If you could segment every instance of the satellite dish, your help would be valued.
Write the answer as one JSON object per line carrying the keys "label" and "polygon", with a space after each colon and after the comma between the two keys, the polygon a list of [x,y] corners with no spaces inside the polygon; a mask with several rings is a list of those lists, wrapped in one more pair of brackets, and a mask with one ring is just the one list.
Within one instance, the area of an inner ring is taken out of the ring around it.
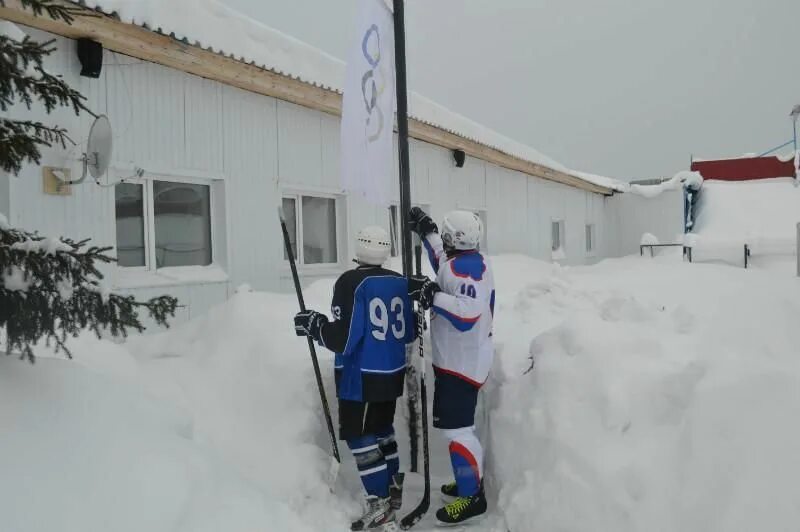
{"label": "satellite dish", "polygon": [[112,148],[112,131],[109,119],[104,115],[97,115],[91,127],[87,142],[87,148],[82,157],[83,165],[83,173],[80,179],[72,181],[64,181],[63,185],[81,184],[86,179],[89,174],[96,180],[106,173],[111,162]]}
{"label": "satellite dish", "polygon": [[89,134],[86,153],[84,157],[85,164],[89,172],[94,179],[99,179],[107,170],[111,162],[112,146],[112,131],[110,122],[106,115],[99,115],[95,120],[91,127]]}

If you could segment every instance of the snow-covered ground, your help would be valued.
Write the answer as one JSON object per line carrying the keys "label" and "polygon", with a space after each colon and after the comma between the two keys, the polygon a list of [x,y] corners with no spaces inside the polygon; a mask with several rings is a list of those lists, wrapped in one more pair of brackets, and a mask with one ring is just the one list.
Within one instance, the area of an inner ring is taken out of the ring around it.
{"label": "snow-covered ground", "polygon": [[[800,280],[716,265],[689,264],[667,254],[654,259],[634,257],[571,270],[514,255],[494,258],[498,291],[496,365],[481,401],[481,430],[488,445],[487,486],[494,513],[478,530],[526,532],[573,531],[790,531],[800,523],[800,356]],[[164,333],[134,338],[121,345],[84,336],[71,343],[75,361],[47,357],[44,347],[35,366],[7,357],[0,358],[0,530],[11,532],[178,531],[340,531],[358,508],[358,483],[348,457],[332,493],[328,483],[328,447],[305,342],[294,336],[290,318],[297,306],[292,296],[241,291],[232,300],[201,318]],[[443,444],[434,430],[432,445],[435,481],[446,480],[448,465]],[[332,281],[322,281],[307,290],[309,306],[327,308]],[[332,400],[331,357],[320,349],[329,394]],[[406,496],[403,514],[418,501],[416,489]]]}
{"label": "snow-covered ground", "polygon": [[[499,361],[491,414],[492,471],[510,530],[565,531],[796,531],[800,520],[800,446],[800,347],[800,280],[722,266],[681,263],[677,257],[609,260],[594,267],[566,271],[519,262],[499,261],[497,274],[501,294],[498,312]],[[529,346],[535,362],[533,371],[521,375],[531,364],[520,355]]]}

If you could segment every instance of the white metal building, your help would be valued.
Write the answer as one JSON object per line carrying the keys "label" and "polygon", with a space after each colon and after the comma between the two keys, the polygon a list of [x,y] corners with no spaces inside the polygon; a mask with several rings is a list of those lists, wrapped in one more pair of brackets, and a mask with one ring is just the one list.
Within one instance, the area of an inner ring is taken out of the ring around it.
{"label": "white metal building", "polygon": [[[16,0],[7,0],[0,17],[14,22],[38,41],[56,37],[57,50],[45,66],[86,95],[89,109],[109,116],[114,128],[113,166],[99,184],[89,181],[66,192],[51,189],[46,168],[29,165],[16,177],[0,173],[0,212],[6,213],[12,225],[49,234],[92,239],[94,244],[114,246],[120,261],[107,275],[116,289],[133,291],[142,298],[170,292],[181,300],[184,320],[227,298],[242,282],[262,290],[287,290],[291,283],[282,248],[276,210],[280,203],[290,215],[303,280],[336,274],[351,266],[351,234],[362,225],[377,223],[388,227],[393,214],[344,195],[339,180],[339,92],[324,79],[310,79],[316,71],[307,64],[316,62],[322,78],[343,65],[321,53],[273,31],[257,58],[236,59],[175,37],[167,25],[158,33],[132,22],[136,17],[107,13],[97,18],[79,18],[70,26],[25,12]],[[429,208],[437,219],[450,208],[468,208],[482,215],[487,230],[485,246],[490,254],[519,253],[576,266],[637,251],[639,236],[646,230],[668,241],[681,231],[681,193],[667,193],[652,201],[620,192],[613,181],[572,172],[542,155],[414,95],[411,102],[411,186],[413,203]],[[65,126],[77,142],[86,137],[93,117],[60,110],[47,118],[41,110],[16,108],[11,113]],[[100,79],[82,78],[74,39],[87,36],[105,45]],[[81,142],[76,148],[46,150],[41,165],[80,173]],[[463,169],[453,163],[452,149],[462,149],[468,154]],[[299,72],[291,72],[295,52]],[[251,30],[272,31],[257,24]]]}

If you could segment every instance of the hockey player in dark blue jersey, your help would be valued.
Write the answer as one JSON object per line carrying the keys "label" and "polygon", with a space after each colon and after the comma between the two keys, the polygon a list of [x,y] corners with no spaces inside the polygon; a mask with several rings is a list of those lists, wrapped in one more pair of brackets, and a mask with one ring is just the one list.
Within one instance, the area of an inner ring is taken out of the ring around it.
{"label": "hockey player in dark blue jersey", "polygon": [[367,512],[352,524],[351,530],[393,530],[396,525],[395,510],[399,509],[402,501],[403,474],[399,472],[399,460],[393,425],[397,397],[402,396],[406,363],[405,346],[415,338],[414,314],[408,295],[408,282],[400,274],[382,267],[390,252],[389,236],[383,228],[372,226],[361,230],[356,237],[356,268],[341,275],[335,284],[332,305],[332,322],[324,314],[311,310],[299,313],[294,318],[296,334],[311,337],[321,345],[335,352],[335,376],[339,410],[339,424],[340,438],[346,441],[354,456],[367,496]]}

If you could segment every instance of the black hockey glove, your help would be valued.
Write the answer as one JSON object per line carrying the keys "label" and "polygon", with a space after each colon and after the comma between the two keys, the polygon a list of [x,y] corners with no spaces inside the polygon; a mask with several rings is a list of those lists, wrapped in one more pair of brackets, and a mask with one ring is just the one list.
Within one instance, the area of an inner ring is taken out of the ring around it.
{"label": "black hockey glove", "polygon": [[423,238],[430,233],[438,233],[438,228],[433,219],[420,208],[418,207],[413,207],[409,212],[409,229]]}
{"label": "black hockey glove", "polygon": [[408,285],[409,297],[413,300],[419,302],[423,309],[428,310],[433,304],[433,300],[436,293],[442,291],[438,284],[427,277],[410,277],[408,280]]}
{"label": "black hockey glove", "polygon": [[295,330],[297,336],[308,336],[315,340],[319,343],[321,338],[321,330],[324,325],[328,323],[328,319],[324,314],[311,310],[308,310],[297,313],[294,318]]}

